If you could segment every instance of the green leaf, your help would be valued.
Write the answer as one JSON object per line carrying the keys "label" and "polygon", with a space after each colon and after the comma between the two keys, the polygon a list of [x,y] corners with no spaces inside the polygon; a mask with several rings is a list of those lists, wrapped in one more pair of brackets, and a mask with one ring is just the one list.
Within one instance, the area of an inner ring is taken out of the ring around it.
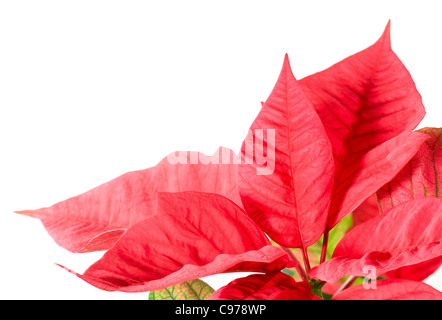
{"label": "green leaf", "polygon": [[149,292],[149,300],[207,300],[215,290],[202,280],[196,279],[195,280],[187,281],[159,290]]}
{"label": "green leaf", "polygon": [[353,223],[352,215],[348,215],[342,219],[338,224],[336,224],[334,228],[330,230],[327,248],[327,254],[326,258],[329,259],[331,258],[332,254],[336,247],[339,242],[350,228],[352,227]]}
{"label": "green leaf", "polygon": [[293,270],[286,268],[282,270],[282,272],[288,275],[293,277],[295,274],[295,272]]}

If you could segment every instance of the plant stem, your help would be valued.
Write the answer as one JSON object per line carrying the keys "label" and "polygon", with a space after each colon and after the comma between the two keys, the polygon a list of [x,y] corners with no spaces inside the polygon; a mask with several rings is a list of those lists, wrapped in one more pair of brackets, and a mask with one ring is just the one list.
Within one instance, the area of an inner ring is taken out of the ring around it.
{"label": "plant stem", "polygon": [[305,271],[297,259],[294,255],[292,251],[288,248],[283,246],[280,246],[289,256],[294,262],[297,262],[297,264],[295,268],[298,273],[303,281],[307,281],[308,279],[307,275]]}
{"label": "plant stem", "polygon": [[335,295],[336,295],[346,289],[350,287],[357,278],[357,276],[350,276],[341,286],[334,294]]}
{"label": "plant stem", "polygon": [[305,268],[306,274],[307,272],[307,275],[310,270],[311,269],[308,257],[307,250],[305,247],[302,247],[302,251],[303,257]]}
{"label": "plant stem", "polygon": [[321,255],[320,260],[320,264],[321,264],[325,261],[326,257],[328,241],[329,237],[329,230],[327,230],[324,232],[324,236],[323,239]]}

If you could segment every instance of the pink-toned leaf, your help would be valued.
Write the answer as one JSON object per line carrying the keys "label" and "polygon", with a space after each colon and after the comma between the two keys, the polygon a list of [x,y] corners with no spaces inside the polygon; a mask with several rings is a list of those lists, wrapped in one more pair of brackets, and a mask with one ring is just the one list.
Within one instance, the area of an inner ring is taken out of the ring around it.
{"label": "pink-toned leaf", "polygon": [[[374,216],[380,214],[379,208],[384,213],[388,213],[393,207],[399,204],[416,198],[435,197],[439,197],[439,190],[442,186],[442,141],[441,137],[442,133],[442,128],[424,128],[417,131],[428,135],[428,138],[421,145],[415,156],[409,161],[395,178],[380,189],[377,193],[366,200],[353,214],[355,225],[360,221]],[[418,281],[422,281],[437,270],[442,263],[442,258],[436,258],[415,265],[407,266],[387,272],[385,276],[389,278],[399,278]]]}
{"label": "pink-toned leaf", "polygon": [[426,135],[418,132],[414,132],[410,134],[404,133],[382,144],[366,153],[358,164],[349,165],[346,169],[341,171],[335,181],[336,186],[333,192],[333,197],[329,215],[327,228],[331,228],[345,216],[354,210],[368,197],[377,191],[379,187],[383,185],[392,179],[414,155],[427,137]]}
{"label": "pink-toned leaf", "polygon": [[[313,107],[306,98],[293,75],[286,55],[281,73],[273,90],[250,128],[249,135],[243,143],[241,151],[244,160],[238,170],[238,186],[245,209],[258,225],[276,242],[287,247],[305,247],[314,243],[324,231],[330,200],[333,178],[333,158],[330,144],[321,122]],[[263,133],[268,133],[265,140]]]}
{"label": "pink-toned leaf", "polygon": [[442,293],[434,288],[424,283],[415,281],[395,279],[389,279],[385,280],[376,280],[376,289],[366,289],[361,285],[356,285],[345,290],[333,297],[332,300],[442,300]]}
{"label": "pink-toned leaf", "polygon": [[311,292],[311,286],[306,282],[297,282],[290,276],[280,272],[276,273],[262,274],[255,274],[242,278],[236,279],[225,286],[217,290],[211,295],[210,300],[312,300],[316,298]]}
{"label": "pink-toned leaf", "polygon": [[432,274],[437,271],[442,264],[442,257],[439,257],[426,261],[413,265],[405,266],[385,273],[386,278],[396,278],[417,281],[422,281]]}
{"label": "pink-toned leaf", "polygon": [[[396,159],[386,152],[381,145],[403,133],[407,135],[414,129],[423,117],[425,113],[420,96],[408,71],[390,47],[390,22],[382,35],[376,43],[364,50],[351,56],[323,71],[307,77],[299,81],[309,101],[313,103],[323,123],[333,149],[336,170],[330,217],[327,228],[331,229],[340,219],[358,207],[361,202],[367,198],[395,176],[398,171],[392,171],[384,165],[374,165],[367,171],[367,161],[374,162],[388,156],[389,163],[397,163]],[[367,181],[357,178],[362,174],[370,174],[374,178]],[[371,188],[360,186],[361,182],[367,182]]]}
{"label": "pink-toned leaf", "polygon": [[377,192],[380,201],[380,206],[383,212],[387,212],[392,208],[399,204],[413,199],[429,197],[441,198],[442,180],[442,128],[424,128],[419,131],[428,135],[428,139],[421,146],[416,154],[404,167],[394,179],[385,185]]}
{"label": "pink-toned leaf", "polygon": [[237,167],[230,157],[234,156],[233,152],[225,148],[220,148],[212,157],[196,152],[173,153],[161,160],[155,167],[127,173],[119,177],[82,194],[56,204],[50,207],[34,210],[16,211],[19,213],[39,218],[57,244],[73,252],[85,252],[109,249],[130,226],[154,214],[155,199],[158,192],[168,192],[195,191],[220,194],[227,197],[242,207],[236,184]]}
{"label": "pink-toned leaf", "polygon": [[404,203],[394,208],[387,214],[376,217],[350,230],[339,243],[333,254],[333,258],[310,271],[310,276],[322,280],[333,283],[346,275],[361,276],[373,278],[404,266],[413,265],[442,256],[442,199],[427,198],[425,199],[418,199]]}
{"label": "pink-toned leaf", "polygon": [[[418,281],[422,281],[435,272],[439,268],[442,263],[442,256],[434,259],[427,261],[422,262],[417,264],[403,267],[388,272],[384,275],[388,278],[397,278]],[[371,196],[355,210],[353,212],[353,227],[363,223],[368,220],[377,216],[380,215],[379,206],[377,199],[377,195],[375,194]]]}
{"label": "pink-toned leaf", "polygon": [[182,282],[224,272],[246,271],[251,272],[276,272],[288,265],[289,257],[280,248],[271,245],[266,236],[241,208],[228,199],[220,195],[195,192],[184,192],[182,193],[159,193],[158,198],[157,214],[129,228],[115,245],[81,275],[71,271],[79,277],[100,289],[112,291],[137,292],[161,289]]}

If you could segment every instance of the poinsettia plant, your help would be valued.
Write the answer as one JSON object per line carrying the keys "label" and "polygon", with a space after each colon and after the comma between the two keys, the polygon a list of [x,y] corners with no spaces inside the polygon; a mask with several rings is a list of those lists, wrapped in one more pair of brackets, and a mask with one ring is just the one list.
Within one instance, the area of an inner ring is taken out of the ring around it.
{"label": "poinsettia plant", "polygon": [[[440,196],[442,181],[442,128],[426,128],[414,131],[426,113],[421,98],[408,71],[393,51],[390,44],[390,22],[381,38],[370,47],[343,60],[327,69],[300,80],[295,79],[286,56],[276,85],[250,128],[238,155],[223,146],[211,157],[197,152],[173,152],[152,168],[127,173],[89,191],[46,208],[17,212],[40,219],[57,244],[73,252],[108,251],[82,274],[66,269],[90,284],[104,290],[130,292],[149,291],[152,299],[442,299],[442,293],[422,281],[438,269],[442,262],[442,200]],[[237,279],[216,291],[200,279],[215,273],[250,272],[249,276]]]}

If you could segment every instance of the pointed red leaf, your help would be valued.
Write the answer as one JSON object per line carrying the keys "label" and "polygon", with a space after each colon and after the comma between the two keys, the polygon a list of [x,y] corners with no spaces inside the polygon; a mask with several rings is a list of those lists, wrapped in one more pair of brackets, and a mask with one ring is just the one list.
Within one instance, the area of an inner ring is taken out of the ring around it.
{"label": "pointed red leaf", "polygon": [[[388,278],[397,278],[418,281],[422,281],[435,272],[439,268],[442,263],[442,256],[434,259],[416,264],[399,268],[388,272],[384,275]],[[353,227],[363,223],[368,220],[377,216],[380,215],[379,207],[376,194],[374,194],[361,204],[353,213]]]}
{"label": "pointed red leaf", "polygon": [[332,300],[442,300],[442,293],[434,288],[422,282],[404,280],[394,279],[390,279],[386,280],[380,280],[376,281],[376,289],[366,289],[361,285],[351,287],[332,297]]}
{"label": "pointed red leaf", "polygon": [[[244,142],[241,151],[244,159],[238,170],[238,186],[246,211],[263,230],[276,242],[287,247],[305,247],[314,243],[321,235],[324,230],[330,201],[333,177],[333,159],[330,145],[322,124],[313,107],[306,98],[293,75],[286,55],[279,78],[272,92],[250,128],[249,135]],[[263,132],[267,132],[267,139],[264,138]]]}
{"label": "pointed red leaf", "polygon": [[281,270],[288,264],[289,258],[280,248],[271,245],[266,236],[241,208],[228,199],[220,195],[195,192],[186,192],[182,193],[159,193],[158,198],[158,214],[140,222],[129,229],[102,258],[87,269],[83,275],[75,274],[89,283],[101,289],[112,291],[136,292],[156,290],[178,283],[219,273],[240,271],[255,272],[273,272]]}
{"label": "pointed red leaf", "polygon": [[380,200],[380,206],[383,212],[386,212],[397,205],[413,199],[429,197],[441,198],[442,180],[442,128],[425,128],[418,131],[428,135],[429,138],[422,144],[416,154],[405,166],[394,179],[380,189],[377,193]]}
{"label": "pointed red leaf", "polygon": [[229,198],[237,204],[242,206],[236,184],[237,167],[232,160],[233,152],[225,148],[220,148],[212,157],[196,152],[181,153],[179,156],[173,153],[166,157],[154,167],[143,170],[130,172],[97,187],[87,192],[56,204],[48,208],[33,210],[17,211],[24,214],[40,219],[57,244],[73,252],[85,252],[109,249],[124,232],[130,226],[154,214],[155,199],[158,192],[196,191],[220,194]]}
{"label": "pointed red leaf", "polygon": [[[368,182],[371,188],[369,190],[359,185],[362,181],[357,178],[365,168],[364,163],[379,160],[386,156],[385,152],[375,151],[377,147],[403,133],[409,134],[417,125],[423,117],[425,113],[420,96],[408,71],[393,51],[390,44],[390,24],[389,22],[382,36],[374,45],[351,56],[323,71],[304,78],[299,82],[307,97],[314,105],[323,123],[332,145],[335,162],[336,177],[329,222],[327,228],[331,229],[341,218],[349,213],[384,184],[393,178],[397,172],[391,172],[383,166],[372,167],[369,172],[372,176],[381,175],[383,179],[374,178]],[[396,162],[395,158],[389,156],[391,162]],[[348,194],[359,195],[353,197]]]}
{"label": "pointed red leaf", "polygon": [[422,143],[428,138],[425,134],[414,132],[410,134],[404,133],[382,144],[366,153],[361,159],[359,163],[350,165],[350,164],[335,177],[335,185],[328,221],[328,229],[330,229],[345,216],[354,210],[368,197],[374,193],[383,185],[392,179],[414,155]]}
{"label": "pointed red leaf", "polygon": [[[353,213],[357,223],[358,219],[366,218],[379,214],[379,207],[384,214],[399,204],[416,198],[433,197],[440,197],[439,191],[442,186],[442,128],[424,128],[417,131],[427,134],[428,138],[421,144],[419,149],[415,156],[408,162],[396,177],[377,191],[377,195],[373,195],[371,199],[370,198]],[[386,273],[387,278],[398,278],[418,281],[422,281],[437,270],[442,265],[442,258],[436,258],[419,264],[403,267]],[[379,198],[379,204],[376,199]]]}
{"label": "pointed red leaf", "polygon": [[279,273],[259,274],[255,274],[242,278],[236,279],[225,286],[217,290],[211,295],[210,300],[311,300],[316,297],[311,292],[311,286],[306,282],[296,282],[292,277],[280,272]]}
{"label": "pointed red leaf", "polygon": [[395,278],[409,280],[418,281],[422,281],[432,274],[437,271],[442,264],[442,257],[439,257],[426,261],[413,265],[405,266],[385,273],[386,278]]}
{"label": "pointed red leaf", "polygon": [[372,278],[398,268],[423,262],[442,256],[442,199],[427,198],[410,201],[396,207],[386,214],[378,216],[350,230],[339,243],[333,254],[333,258],[310,271],[310,276],[322,280],[333,283],[346,275],[363,276]]}

